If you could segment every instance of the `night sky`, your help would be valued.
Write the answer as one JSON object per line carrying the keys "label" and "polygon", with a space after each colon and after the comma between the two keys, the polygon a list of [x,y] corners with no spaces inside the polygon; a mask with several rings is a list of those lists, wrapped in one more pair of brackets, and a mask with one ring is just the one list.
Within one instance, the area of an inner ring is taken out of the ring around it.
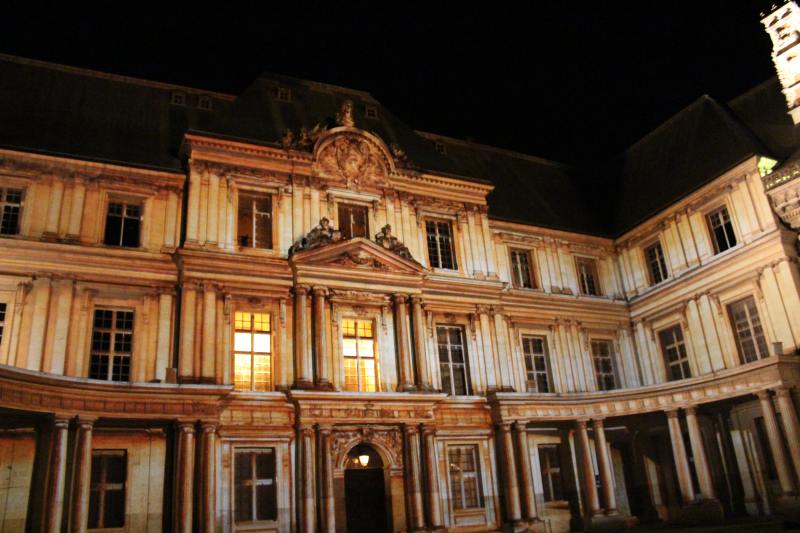
{"label": "night sky", "polygon": [[462,3],[428,5],[405,2],[352,4],[307,2],[272,12],[274,2],[261,2],[271,10],[252,11],[252,5],[234,7],[193,4],[179,9],[143,8],[127,15],[101,16],[116,3],[89,12],[61,11],[38,7],[6,17],[0,35],[0,52],[92,69],[237,94],[263,70],[366,90],[413,128],[494,145],[567,162],[582,163],[617,153],[706,92],[723,103],[774,75],[769,40],[760,23],[759,12],[769,7],[769,2],[716,0],[712,1],[562,2],[538,0],[525,9],[486,2],[482,11]]}

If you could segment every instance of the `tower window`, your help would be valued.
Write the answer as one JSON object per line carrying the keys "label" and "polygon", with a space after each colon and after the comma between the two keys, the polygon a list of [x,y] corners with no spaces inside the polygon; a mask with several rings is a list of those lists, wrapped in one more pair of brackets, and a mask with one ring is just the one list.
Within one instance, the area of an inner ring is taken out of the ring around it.
{"label": "tower window", "polygon": [[278,87],[276,91],[276,96],[277,100],[284,102],[291,102],[291,90],[286,87]]}
{"label": "tower window", "polygon": [[186,104],[186,93],[179,91],[173,91],[170,98],[170,102],[172,105],[185,106]]}
{"label": "tower window", "polygon": [[366,118],[373,119],[377,119],[378,117],[378,112],[377,107],[371,105],[367,105],[365,108],[365,114]]}
{"label": "tower window", "polygon": [[212,98],[206,95],[201,95],[198,99],[198,106],[197,104],[198,109],[211,111],[213,107],[213,102]]}
{"label": "tower window", "polygon": [[435,149],[436,152],[442,155],[446,155],[446,149],[445,144],[439,141],[436,141],[434,145]]}

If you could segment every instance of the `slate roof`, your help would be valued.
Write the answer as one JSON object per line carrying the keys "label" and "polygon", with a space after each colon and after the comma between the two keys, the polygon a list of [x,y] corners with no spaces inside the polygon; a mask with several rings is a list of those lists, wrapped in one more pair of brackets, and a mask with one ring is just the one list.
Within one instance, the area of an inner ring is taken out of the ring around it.
{"label": "slate roof", "polygon": [[[271,74],[262,75],[238,95],[228,95],[99,73],[0,55],[0,146],[10,148],[177,171],[182,170],[181,144],[186,131],[202,132],[276,146],[286,129],[312,128],[317,123],[333,125],[336,113],[345,99],[353,100],[356,126],[375,133],[389,145],[398,143],[418,167],[432,172],[494,183],[495,189],[489,196],[490,217],[576,232],[616,237],[756,153],[786,158],[800,147],[800,135],[789,119],[778,82],[772,79],[725,105],[704,95],[618,156],[595,168],[581,169],[527,155],[413,130],[365,92]],[[170,104],[172,92],[181,91],[187,96],[187,106]],[[203,94],[213,99],[212,111],[198,109],[197,101]],[[275,96],[279,86],[291,90],[290,102],[279,101]],[[366,105],[377,108],[378,119],[366,118]],[[435,149],[436,141],[445,145],[444,154]]]}

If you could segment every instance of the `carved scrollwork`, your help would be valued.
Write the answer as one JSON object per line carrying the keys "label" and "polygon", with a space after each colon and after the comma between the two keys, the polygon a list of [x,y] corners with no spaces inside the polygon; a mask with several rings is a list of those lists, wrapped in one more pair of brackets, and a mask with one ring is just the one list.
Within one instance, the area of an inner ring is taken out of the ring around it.
{"label": "carved scrollwork", "polygon": [[390,171],[386,155],[375,143],[363,135],[350,132],[341,132],[334,135],[330,141],[323,140],[318,152],[317,159],[321,170],[343,179],[348,188],[358,188],[365,181],[372,181],[384,188],[387,184],[387,177]]}
{"label": "carved scrollwork", "polygon": [[331,452],[335,464],[344,467],[347,453],[358,444],[364,443],[372,445],[381,451],[390,468],[398,469],[403,467],[403,441],[402,434],[399,428],[393,428],[366,426],[358,429],[334,431],[331,446]]}
{"label": "carved scrollwork", "polygon": [[417,263],[406,246],[400,241],[392,235],[391,225],[387,223],[381,230],[381,232],[375,235],[375,242],[386,249],[409,261]]}
{"label": "carved scrollwork", "polygon": [[354,253],[350,252],[345,252],[333,261],[334,264],[341,265],[346,267],[355,268],[370,269],[388,271],[389,267],[374,257],[362,251]]}

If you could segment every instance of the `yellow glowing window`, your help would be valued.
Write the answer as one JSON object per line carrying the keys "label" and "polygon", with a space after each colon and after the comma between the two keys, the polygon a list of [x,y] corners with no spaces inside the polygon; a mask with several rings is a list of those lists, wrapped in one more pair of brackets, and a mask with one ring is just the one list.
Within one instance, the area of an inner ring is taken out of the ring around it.
{"label": "yellow glowing window", "polygon": [[343,351],[345,366],[345,390],[350,391],[373,392],[377,390],[376,381],[375,343],[373,329],[373,324],[372,320],[344,319],[342,323],[343,339]]}
{"label": "yellow glowing window", "polygon": [[272,389],[271,372],[271,344],[270,315],[266,313],[236,312],[235,317],[234,350],[234,384],[236,390],[257,391],[267,391]]}

